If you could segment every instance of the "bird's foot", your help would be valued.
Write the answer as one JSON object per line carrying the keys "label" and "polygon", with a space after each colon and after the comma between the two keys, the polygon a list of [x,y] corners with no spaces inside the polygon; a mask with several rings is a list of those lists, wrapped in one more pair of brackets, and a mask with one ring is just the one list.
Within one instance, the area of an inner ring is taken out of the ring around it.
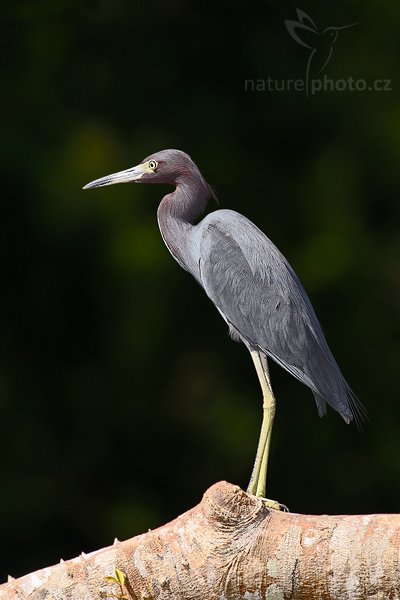
{"label": "bird's foot", "polygon": [[269,499],[265,498],[262,496],[256,496],[259,497],[268,508],[285,512],[289,512],[289,510],[287,506],[274,500]]}

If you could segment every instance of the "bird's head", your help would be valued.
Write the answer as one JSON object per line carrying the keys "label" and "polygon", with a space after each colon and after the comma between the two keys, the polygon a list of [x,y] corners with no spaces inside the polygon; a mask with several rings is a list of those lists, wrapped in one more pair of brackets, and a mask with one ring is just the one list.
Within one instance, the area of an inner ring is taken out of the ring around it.
{"label": "bird's head", "polygon": [[178,150],[169,149],[157,152],[147,157],[139,164],[133,167],[95,180],[85,185],[83,189],[93,188],[122,183],[155,183],[178,184],[183,178],[193,176],[202,177],[197,167],[188,154]]}
{"label": "bird's head", "polygon": [[351,24],[339,27],[329,27],[322,31],[321,36],[330,40],[331,44],[334,44],[337,40],[339,32],[346,29],[351,28],[359,24],[361,22],[356,22]]}
{"label": "bird's head", "polygon": [[329,28],[327,28],[321,35],[329,40],[331,44],[333,44],[337,41],[338,35],[338,29],[331,27]]}

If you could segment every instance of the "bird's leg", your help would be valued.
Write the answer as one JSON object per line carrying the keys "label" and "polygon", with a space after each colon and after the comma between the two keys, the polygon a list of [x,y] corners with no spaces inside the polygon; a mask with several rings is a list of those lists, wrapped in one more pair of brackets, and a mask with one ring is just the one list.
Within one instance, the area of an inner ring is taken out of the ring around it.
{"label": "bird's leg", "polygon": [[262,372],[266,386],[261,384],[263,392],[263,415],[267,414],[267,421],[266,425],[267,431],[266,439],[257,486],[256,496],[265,497],[266,489],[266,482],[268,461],[270,444],[273,423],[275,415],[276,401],[272,391],[267,360],[266,356],[260,353],[257,353],[262,367]]}
{"label": "bird's leg", "polygon": [[[266,486],[266,480],[269,450],[272,428],[275,412],[275,400],[270,382],[268,366],[266,357],[258,351],[251,351],[251,355],[254,363],[263,393],[263,418],[258,447],[255,461],[247,492],[260,497],[265,498]],[[274,508],[280,508],[279,502],[271,501],[266,502]]]}
{"label": "bird's leg", "polygon": [[252,351],[251,354],[257,373],[263,393],[263,418],[258,447],[252,474],[248,488],[248,492],[258,496],[265,496],[266,480],[268,456],[272,426],[275,412],[275,399],[273,395],[269,377],[268,367],[266,358],[257,351]]}

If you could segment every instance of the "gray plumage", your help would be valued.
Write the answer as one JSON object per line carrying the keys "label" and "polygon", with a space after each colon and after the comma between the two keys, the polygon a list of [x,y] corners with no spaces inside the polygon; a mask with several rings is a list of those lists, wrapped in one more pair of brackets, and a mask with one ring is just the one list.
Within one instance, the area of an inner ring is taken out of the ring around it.
{"label": "gray plumage", "polygon": [[[312,390],[320,416],[326,415],[326,404],[337,410],[348,424],[354,418],[361,418],[361,407],[344,378],[329,348],[311,303],[301,283],[286,259],[268,237],[243,215],[231,210],[217,210],[208,214],[196,225],[190,225],[205,208],[206,201],[213,193],[190,158],[185,154],[182,159],[191,163],[185,182],[178,182],[177,189],[162,201],[158,212],[160,229],[165,242],[178,262],[198,280],[229,326],[232,337],[242,340],[249,349],[259,349]],[[153,155],[146,160],[153,158],[159,162],[165,157],[165,151]]]}
{"label": "gray plumage", "polygon": [[357,402],[345,380],[328,346],[313,308],[304,289],[289,263],[267,236],[260,231],[253,223],[240,214],[229,210],[219,210],[210,214],[198,225],[200,240],[200,280],[207,294],[217,307],[229,326],[232,337],[242,340],[250,349],[260,350],[312,390],[320,416],[326,414],[326,403],[338,411],[347,423],[357,414]]}

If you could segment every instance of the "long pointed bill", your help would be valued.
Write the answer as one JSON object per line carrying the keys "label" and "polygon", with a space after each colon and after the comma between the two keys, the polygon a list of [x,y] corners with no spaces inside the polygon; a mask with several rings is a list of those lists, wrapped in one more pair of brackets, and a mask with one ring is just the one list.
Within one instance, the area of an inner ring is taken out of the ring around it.
{"label": "long pointed bill", "polygon": [[149,168],[147,163],[143,163],[136,166],[95,180],[89,183],[82,188],[87,189],[105,186],[122,183],[138,182],[143,176],[145,174],[152,171]]}
{"label": "long pointed bill", "polygon": [[337,31],[340,31],[345,29],[353,27],[361,23],[361,21],[359,21],[351,24],[339,27],[335,27],[333,28]]}

